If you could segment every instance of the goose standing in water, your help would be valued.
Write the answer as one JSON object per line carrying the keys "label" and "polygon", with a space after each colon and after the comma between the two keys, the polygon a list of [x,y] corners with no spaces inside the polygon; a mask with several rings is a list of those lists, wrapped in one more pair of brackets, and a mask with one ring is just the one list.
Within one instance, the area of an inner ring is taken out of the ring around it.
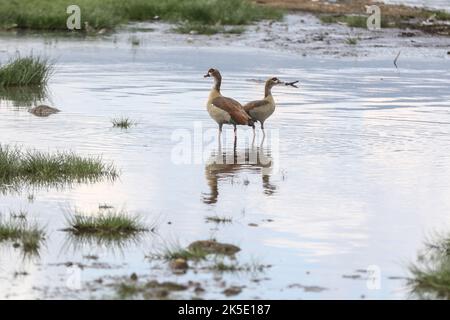
{"label": "goose standing in water", "polygon": [[223,124],[230,124],[234,126],[234,134],[236,139],[237,125],[246,125],[254,127],[254,122],[249,114],[247,114],[242,105],[237,100],[222,96],[220,91],[222,78],[220,72],[216,69],[211,68],[206,75],[204,75],[205,78],[210,77],[214,77],[214,85],[210,92],[207,104],[207,110],[212,119],[218,123],[219,127],[219,138],[222,131]]}
{"label": "goose standing in water", "polygon": [[[252,101],[244,105],[244,109],[251,117],[255,122],[258,121],[260,122],[263,133],[265,136],[264,127],[264,123],[273,113],[275,109],[276,105],[273,97],[271,91],[272,88],[277,85],[286,85],[296,87],[295,83],[299,82],[297,81],[288,83],[281,81],[278,78],[274,77],[269,79],[265,82],[265,94],[264,99]],[[254,132],[255,134],[255,128],[253,125]]]}

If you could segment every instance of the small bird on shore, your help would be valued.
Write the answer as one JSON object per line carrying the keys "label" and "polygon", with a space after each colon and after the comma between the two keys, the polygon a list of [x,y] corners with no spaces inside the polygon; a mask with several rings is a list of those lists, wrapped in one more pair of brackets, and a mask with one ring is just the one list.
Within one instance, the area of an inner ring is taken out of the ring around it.
{"label": "small bird on shore", "polygon": [[[261,129],[265,136],[264,127],[264,122],[272,115],[274,111],[276,106],[275,101],[272,95],[271,89],[275,86],[280,85],[292,86],[297,88],[296,83],[299,81],[290,82],[286,82],[280,81],[277,77],[273,77],[268,79],[265,83],[264,99],[252,101],[244,105],[244,110],[250,115],[254,122],[259,121],[261,125]],[[253,125],[254,132],[255,134],[255,128]]]}
{"label": "small bird on shore", "polygon": [[207,102],[207,110],[212,119],[218,123],[219,127],[219,137],[221,133],[223,124],[230,124],[234,126],[234,133],[236,138],[237,125],[246,125],[254,127],[254,122],[250,116],[245,111],[242,105],[234,99],[222,96],[220,91],[221,87],[222,77],[219,70],[211,68],[204,77],[214,77],[214,84],[210,92]]}

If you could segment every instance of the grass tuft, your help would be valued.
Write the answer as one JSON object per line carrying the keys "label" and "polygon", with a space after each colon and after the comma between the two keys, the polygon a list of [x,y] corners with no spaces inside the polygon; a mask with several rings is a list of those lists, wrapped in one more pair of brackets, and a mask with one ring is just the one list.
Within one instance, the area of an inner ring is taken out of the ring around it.
{"label": "grass tuft", "polygon": [[30,86],[43,86],[47,83],[48,79],[52,72],[53,66],[46,58],[31,56],[23,57],[18,56],[9,60],[5,65],[0,66],[0,87],[4,88],[7,87]]}
{"label": "grass tuft", "polygon": [[418,255],[418,261],[410,266],[410,271],[413,276],[410,280],[410,284],[413,292],[424,298],[437,298],[450,299],[450,237],[439,236],[427,244],[425,250]]}
{"label": "grass tuft", "polygon": [[111,120],[111,122],[115,128],[127,129],[131,127],[132,126],[136,125],[136,121],[135,123],[134,121],[124,117],[119,117],[121,118],[115,118]]}
{"label": "grass tuft", "polygon": [[37,254],[39,249],[42,242],[45,238],[45,231],[36,224],[31,224],[24,221],[20,221],[16,219],[10,219],[6,221],[0,220],[0,242],[7,241],[12,241],[19,244],[25,254]]}
{"label": "grass tuft", "polygon": [[61,184],[75,181],[79,182],[94,181],[106,176],[113,179],[117,177],[118,173],[113,165],[104,163],[100,158],[82,157],[71,152],[58,152],[53,154],[34,150],[23,150],[17,147],[4,146],[0,144],[0,186],[13,186],[18,183],[22,183],[42,185],[46,185]]}
{"label": "grass tuft", "polygon": [[78,213],[72,214],[67,216],[67,223],[70,227],[65,230],[78,235],[90,235],[102,237],[110,237],[108,236],[116,237],[133,235],[141,232],[148,231],[143,224],[139,216],[131,216],[124,212],[118,212],[110,210],[111,211],[105,213],[103,212],[95,216],[89,215],[85,215]]}

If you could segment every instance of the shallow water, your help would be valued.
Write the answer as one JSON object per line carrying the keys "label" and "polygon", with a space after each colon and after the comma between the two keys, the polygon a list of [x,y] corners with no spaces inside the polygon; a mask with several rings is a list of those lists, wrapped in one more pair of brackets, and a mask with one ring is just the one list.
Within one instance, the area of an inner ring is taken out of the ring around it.
{"label": "shallow water", "polygon": [[444,9],[448,11],[450,11],[450,5],[448,1],[446,0],[385,0],[382,2],[389,3],[400,4],[414,6],[421,6],[429,8]]}
{"label": "shallow water", "polygon": [[[0,210],[6,216],[10,210],[26,209],[33,219],[46,226],[48,237],[38,257],[23,259],[21,253],[7,244],[0,244],[0,296],[9,298],[100,297],[111,293],[74,290],[70,285],[74,270],[61,264],[69,261],[93,264],[83,256],[96,254],[106,267],[86,267],[79,274],[83,286],[100,277],[136,274],[182,282],[201,279],[208,288],[203,298],[224,298],[214,274],[204,273],[173,276],[164,263],[151,263],[144,257],[168,241],[186,245],[193,241],[215,237],[220,241],[238,244],[242,249],[237,258],[244,263],[256,260],[273,266],[261,274],[223,275],[228,285],[247,285],[237,298],[353,298],[404,298],[410,296],[404,280],[389,278],[408,276],[407,267],[430,232],[449,229],[450,155],[449,60],[404,56],[400,70],[393,67],[391,57],[349,58],[304,57],[267,50],[233,47],[221,48],[168,45],[130,47],[109,41],[60,40],[49,44],[32,37],[2,39],[1,61],[17,49],[42,53],[57,59],[56,71],[49,84],[49,98],[43,101],[59,108],[62,112],[47,118],[37,118],[27,112],[27,107],[5,100],[0,105],[0,142],[45,150],[73,150],[80,154],[100,155],[107,161],[113,161],[122,172],[120,181],[78,185],[60,190],[34,190],[0,195]],[[219,150],[216,138],[217,129],[204,108],[211,82],[201,77],[210,66],[218,66],[224,76],[223,93],[243,101],[259,98],[263,91],[260,81],[272,75],[288,80],[301,80],[301,88],[280,87],[273,90],[279,108],[266,124],[268,135],[260,148],[261,135],[252,146],[250,129],[239,128],[236,148],[229,134]],[[157,232],[119,248],[71,241],[61,229],[65,227],[65,215],[71,207],[94,212],[104,203],[143,215],[149,223],[157,223]],[[258,163],[226,165],[211,165],[209,161],[218,153],[241,156],[250,150],[260,150],[271,159],[269,166]],[[188,134],[192,152],[184,165],[174,153],[180,134]],[[138,125],[126,131],[112,128],[110,118],[122,115],[137,121]],[[205,222],[205,217],[215,214],[232,217],[234,223],[216,226]],[[355,270],[367,268],[380,271],[381,286],[374,289],[366,274]],[[322,292],[306,291],[293,284],[327,288]],[[27,271],[27,276],[13,276],[19,271]],[[360,275],[362,279],[348,279],[347,275]]]}

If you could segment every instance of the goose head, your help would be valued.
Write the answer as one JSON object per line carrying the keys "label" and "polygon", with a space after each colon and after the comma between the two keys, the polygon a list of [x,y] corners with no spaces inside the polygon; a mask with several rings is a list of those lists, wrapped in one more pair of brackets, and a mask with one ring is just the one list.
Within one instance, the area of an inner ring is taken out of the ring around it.
{"label": "goose head", "polygon": [[221,78],[221,74],[220,74],[219,70],[212,68],[210,68],[206,74],[205,73],[204,78],[211,77],[217,78],[215,79]]}
{"label": "goose head", "polygon": [[205,73],[204,78],[214,77],[214,89],[220,91],[220,87],[222,78],[220,73],[219,70],[212,68],[210,68],[206,74]]}
{"label": "goose head", "polygon": [[273,78],[269,78],[266,82],[266,86],[269,88],[271,88],[278,85],[282,85],[286,83],[280,80],[276,77],[271,77]]}

